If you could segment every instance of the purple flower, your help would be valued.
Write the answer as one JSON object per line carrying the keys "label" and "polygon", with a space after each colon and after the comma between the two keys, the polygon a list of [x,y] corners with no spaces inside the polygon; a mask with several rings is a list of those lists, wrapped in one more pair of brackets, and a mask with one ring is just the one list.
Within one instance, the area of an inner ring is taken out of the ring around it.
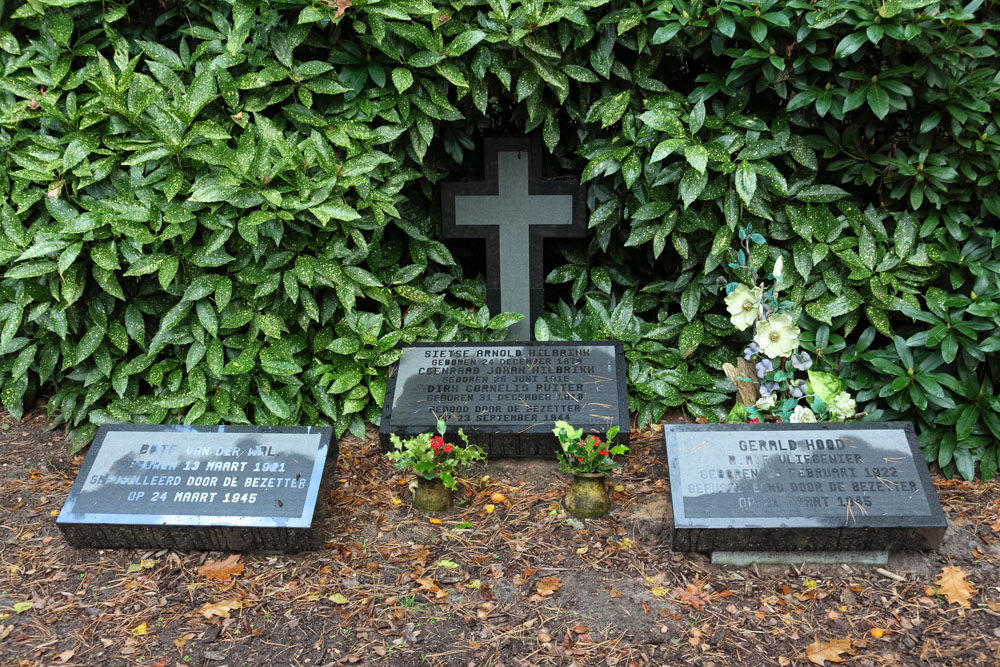
{"label": "purple flower", "polygon": [[806,371],[814,364],[811,357],[806,351],[802,351],[799,353],[791,356],[791,362],[794,368],[801,371]]}
{"label": "purple flower", "polygon": [[790,395],[794,398],[801,398],[805,396],[807,389],[807,384],[805,380],[798,380],[790,385]]}
{"label": "purple flower", "polygon": [[743,350],[743,355],[745,360],[749,361],[754,355],[758,353],[758,347],[756,343],[751,342],[749,346]]}
{"label": "purple flower", "polygon": [[756,373],[758,378],[764,378],[767,373],[774,370],[772,361],[765,358],[755,364]]}
{"label": "purple flower", "polygon": [[780,387],[779,383],[772,381],[768,381],[760,384],[759,392],[762,397],[766,397],[777,391]]}

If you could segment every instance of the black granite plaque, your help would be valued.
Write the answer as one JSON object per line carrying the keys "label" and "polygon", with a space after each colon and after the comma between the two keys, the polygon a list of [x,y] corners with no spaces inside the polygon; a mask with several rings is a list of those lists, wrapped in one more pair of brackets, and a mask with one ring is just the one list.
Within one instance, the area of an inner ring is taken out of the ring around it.
{"label": "black granite plaque", "polygon": [[101,425],[56,522],[70,544],[75,546],[111,548],[124,547],[192,549],[238,551],[299,551],[319,547],[317,531],[326,503],[326,486],[321,490],[325,464],[336,461],[336,443],[330,458],[332,428],[322,427],[171,426]]}
{"label": "black granite plaque", "polygon": [[629,425],[623,350],[621,342],[561,342],[505,343],[480,343],[418,344],[405,348],[398,364],[391,370],[380,426],[380,441],[384,451],[390,450],[389,433],[402,437],[433,431],[438,417],[446,420],[449,435],[463,428],[471,443],[483,447],[489,456],[528,457],[550,457],[559,447],[552,431],[555,421],[564,420],[586,432],[605,436],[610,426],[619,425],[618,442],[628,443]]}
{"label": "black granite plaque", "polygon": [[947,523],[910,423],[877,423],[681,425],[665,425],[673,510],[673,547],[677,551],[866,550],[934,549],[941,543]]}

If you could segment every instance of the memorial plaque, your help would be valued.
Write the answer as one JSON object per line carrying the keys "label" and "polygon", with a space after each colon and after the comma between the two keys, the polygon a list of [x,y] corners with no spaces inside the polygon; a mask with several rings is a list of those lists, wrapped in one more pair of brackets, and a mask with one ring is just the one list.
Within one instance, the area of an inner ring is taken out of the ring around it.
{"label": "memorial plaque", "polygon": [[559,446],[552,432],[556,420],[564,420],[576,427],[603,437],[612,425],[622,428],[615,441],[628,443],[629,423],[622,343],[618,342],[482,343],[432,343],[416,344],[403,350],[402,357],[390,374],[380,427],[380,441],[384,451],[391,449],[390,432],[402,437],[433,431],[438,417],[445,419],[450,437],[462,428],[471,442],[484,448],[489,456],[528,457],[551,457]]}
{"label": "memorial plaque", "polygon": [[329,458],[332,430],[327,427],[171,426],[101,425],[56,522],[70,544],[74,546],[112,548],[123,547],[250,551],[299,551],[319,547],[317,532],[326,504],[326,487],[321,488],[326,461],[336,462],[336,443]]}
{"label": "memorial plaque", "polygon": [[933,549],[940,545],[947,522],[910,423],[874,423],[679,425],[665,425],[673,510],[673,548],[678,551],[872,550]]}

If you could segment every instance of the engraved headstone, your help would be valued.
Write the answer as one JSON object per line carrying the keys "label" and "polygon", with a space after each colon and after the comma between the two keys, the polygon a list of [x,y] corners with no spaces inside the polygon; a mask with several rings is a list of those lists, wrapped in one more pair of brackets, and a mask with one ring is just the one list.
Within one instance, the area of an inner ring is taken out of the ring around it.
{"label": "engraved headstone", "polygon": [[485,144],[485,181],[442,183],[443,233],[444,238],[484,238],[486,243],[487,304],[493,314],[501,311],[520,313],[526,317],[508,330],[510,340],[531,340],[533,322],[541,315],[543,307],[543,239],[553,237],[585,237],[586,231],[584,189],[575,181],[548,181],[541,178],[542,153],[539,139],[486,139]]}
{"label": "engraved headstone", "polygon": [[680,425],[665,425],[673,517],[673,549],[679,551],[812,551],[933,549],[940,545],[947,523],[911,424],[901,422],[871,423]]}
{"label": "engraved headstone", "polygon": [[320,546],[317,532],[326,504],[326,487],[321,488],[325,464],[337,461],[336,443],[329,458],[332,430],[327,427],[169,426],[101,425],[56,522],[70,544],[81,547],[168,548],[237,551],[302,551]]}
{"label": "engraved headstone", "polygon": [[554,421],[564,420],[576,427],[603,437],[611,426],[618,425],[621,430],[615,441],[628,443],[629,427],[623,348],[621,342],[559,342],[507,343],[485,342],[444,344],[435,343],[415,344],[404,349],[398,365],[391,371],[380,426],[380,441],[385,452],[391,448],[389,437],[391,432],[403,437],[433,430],[439,416],[447,423],[449,436],[462,428],[472,443],[483,447],[490,456],[527,457],[551,457],[559,445],[552,433]]}

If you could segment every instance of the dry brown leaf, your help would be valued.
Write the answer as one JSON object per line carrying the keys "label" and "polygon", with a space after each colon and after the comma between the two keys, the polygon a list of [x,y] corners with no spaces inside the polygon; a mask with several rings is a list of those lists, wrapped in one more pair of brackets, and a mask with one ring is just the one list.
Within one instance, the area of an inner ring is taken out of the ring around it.
{"label": "dry brown leaf", "polygon": [[964,571],[960,568],[953,566],[946,566],[938,576],[936,581],[939,593],[945,596],[949,603],[957,603],[966,608],[971,606],[969,600],[976,593],[976,589],[966,580]]}
{"label": "dry brown leaf", "polygon": [[216,560],[209,561],[198,568],[198,573],[206,578],[215,579],[225,582],[230,581],[233,576],[238,576],[244,571],[245,565],[240,562],[240,554],[232,554],[222,561]]}
{"label": "dry brown leaf", "polygon": [[554,594],[555,591],[562,587],[562,584],[558,577],[554,576],[542,578],[536,585],[537,593],[540,597],[548,597]]}
{"label": "dry brown leaf", "polygon": [[538,641],[542,643],[551,642],[551,637],[548,633],[544,632],[540,632],[537,636]]}
{"label": "dry brown leaf", "polygon": [[352,0],[335,0],[334,5],[336,8],[335,18],[340,18],[344,14],[346,10],[352,6]]}
{"label": "dry brown leaf", "polygon": [[678,588],[674,589],[672,593],[682,604],[686,604],[691,606],[697,610],[699,610],[710,602],[709,595],[693,584],[687,584],[686,589],[682,590]]}
{"label": "dry brown leaf", "polygon": [[587,626],[580,624],[578,624],[570,628],[574,633],[579,634],[585,634],[588,630]]}
{"label": "dry brown leaf", "polygon": [[825,661],[836,662],[843,662],[842,653],[851,653],[851,640],[849,637],[842,639],[834,639],[829,642],[825,642],[815,641],[806,648],[807,656],[810,662],[820,665],[824,665]]}
{"label": "dry brown leaf", "polygon": [[196,611],[210,621],[214,617],[229,618],[229,612],[233,610],[240,609],[243,605],[242,601],[234,598],[225,600],[215,603],[207,603]]}
{"label": "dry brown leaf", "polygon": [[495,604],[492,602],[486,602],[481,605],[477,611],[477,619],[484,620],[488,619],[491,613],[495,608]]}
{"label": "dry brown leaf", "polygon": [[73,657],[75,653],[74,649],[63,651],[63,652],[57,655],[57,657],[61,662],[65,663],[69,661]]}

